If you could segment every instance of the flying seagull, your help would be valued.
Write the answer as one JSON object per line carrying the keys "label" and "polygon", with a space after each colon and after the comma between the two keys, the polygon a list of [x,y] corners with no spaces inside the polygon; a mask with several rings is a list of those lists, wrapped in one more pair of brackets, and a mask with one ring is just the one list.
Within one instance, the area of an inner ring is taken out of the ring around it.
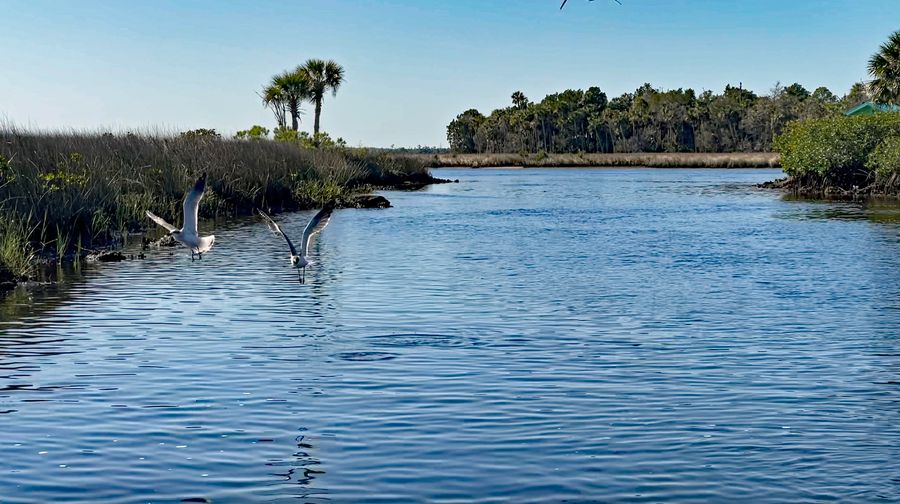
{"label": "flying seagull", "polygon": [[285,240],[290,250],[290,258],[291,266],[298,270],[298,279],[301,284],[305,282],[305,267],[313,262],[308,257],[308,251],[312,236],[319,232],[327,226],[334,207],[334,203],[330,203],[321,209],[310,219],[303,232],[299,253],[290,239],[284,232],[273,218],[261,210],[258,210],[261,216],[265,218],[273,231],[281,235]]}
{"label": "flying seagull", "polygon": [[[567,1],[568,0],[562,0],[561,7],[560,5],[560,10],[564,7]],[[619,0],[613,0],[620,5],[621,5],[621,1]],[[592,0],[587,0],[590,1],[594,1]]]}
{"label": "flying seagull", "polygon": [[167,230],[174,239],[190,249],[192,261],[196,252],[201,260],[202,254],[212,248],[215,239],[213,235],[200,237],[198,230],[198,214],[199,204],[205,189],[207,175],[205,171],[197,180],[192,190],[186,195],[183,205],[184,216],[183,221],[183,227],[179,229],[148,210],[146,213],[149,218]]}

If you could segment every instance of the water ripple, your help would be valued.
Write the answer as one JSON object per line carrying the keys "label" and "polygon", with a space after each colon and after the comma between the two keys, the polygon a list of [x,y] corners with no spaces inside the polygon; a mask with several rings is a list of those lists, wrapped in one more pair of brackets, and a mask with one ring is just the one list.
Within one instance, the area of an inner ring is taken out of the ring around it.
{"label": "water ripple", "polygon": [[[151,250],[146,259],[51,273],[67,281],[13,294],[0,304],[0,502],[56,502],[520,502],[899,501],[900,485],[894,465],[900,443],[900,226],[893,206],[795,201],[750,186],[778,174],[751,170],[455,170],[442,175],[462,182],[389,195],[395,207],[384,211],[341,210],[313,247],[315,263],[302,286],[288,265],[283,244],[255,219],[215,224],[217,247],[195,263],[181,250]],[[299,233],[309,213],[281,216],[287,232]]]}

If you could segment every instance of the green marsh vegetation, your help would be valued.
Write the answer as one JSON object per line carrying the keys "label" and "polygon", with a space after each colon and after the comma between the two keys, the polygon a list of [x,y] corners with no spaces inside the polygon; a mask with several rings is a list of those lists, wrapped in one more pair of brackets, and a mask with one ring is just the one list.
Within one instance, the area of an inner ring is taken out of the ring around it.
{"label": "green marsh vegetation", "polygon": [[[257,208],[279,211],[318,207],[330,200],[347,201],[354,195],[378,187],[416,188],[434,181],[422,160],[394,156],[381,150],[348,147],[341,137],[335,140],[320,128],[320,117],[326,93],[335,96],[344,79],[344,68],[332,60],[309,59],[297,68],[273,76],[260,95],[264,106],[273,111],[277,125],[273,130],[257,124],[226,139],[213,129],[195,129],[174,135],[59,132],[28,132],[0,124],[0,287],[33,275],[38,262],[75,260],[92,250],[125,244],[130,234],[149,228],[145,210],[150,209],[174,223],[180,222],[183,197],[201,171],[209,173],[207,191],[200,207],[201,218],[216,218],[252,213]],[[312,134],[298,129],[304,101],[314,105],[315,121]]]}
{"label": "green marsh vegetation", "polygon": [[323,133],[318,134],[319,148],[307,148],[313,141],[300,135],[282,141],[268,140],[259,126],[235,139],[224,139],[212,129],[195,130],[169,136],[143,134],[31,133],[8,127],[0,129],[0,282],[31,276],[36,260],[69,260],[92,249],[124,244],[130,233],[149,228],[144,212],[149,208],[174,222],[180,222],[182,197],[200,171],[209,173],[207,193],[200,206],[201,217],[212,218],[252,213],[256,207],[278,211],[316,207],[331,199],[342,199],[378,186],[402,185],[407,180],[430,180],[430,175],[422,162],[359,149],[343,148]]}

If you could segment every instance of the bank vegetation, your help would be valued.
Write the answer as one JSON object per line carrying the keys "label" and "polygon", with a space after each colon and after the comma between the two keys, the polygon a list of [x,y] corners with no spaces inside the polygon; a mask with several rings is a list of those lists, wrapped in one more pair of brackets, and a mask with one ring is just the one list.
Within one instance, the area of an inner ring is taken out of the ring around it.
{"label": "bank vegetation", "polygon": [[199,211],[203,219],[250,214],[256,207],[278,211],[311,208],[330,200],[345,198],[374,187],[420,185],[432,180],[422,161],[338,146],[311,148],[300,140],[223,139],[213,130],[194,130],[177,135],[56,133],[34,133],[7,127],[0,130],[0,284],[6,284],[31,275],[38,261],[62,261],[75,259],[94,249],[122,245],[131,233],[144,230],[150,225],[144,213],[148,208],[173,222],[180,222],[183,196],[200,172],[208,172],[209,183]]}

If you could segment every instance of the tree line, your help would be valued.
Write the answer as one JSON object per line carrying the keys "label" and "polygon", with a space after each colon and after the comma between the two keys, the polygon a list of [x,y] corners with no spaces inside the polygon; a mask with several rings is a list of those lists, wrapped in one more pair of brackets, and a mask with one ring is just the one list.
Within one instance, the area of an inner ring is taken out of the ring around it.
{"label": "tree line", "polygon": [[568,90],[548,95],[539,102],[532,102],[520,91],[513,92],[511,106],[494,110],[487,117],[474,108],[459,114],[447,127],[448,141],[452,151],[470,153],[501,153],[648,152],[754,152],[771,151],[775,139],[792,120],[819,118],[841,113],[847,108],[869,98],[868,87],[861,83],[855,84],[847,94],[840,98],[824,86],[811,91],[796,83],[788,86],[776,84],[769,94],[761,96],[740,86],[728,85],[720,95],[707,90],[697,94],[693,89],[662,90],[645,83],[633,92],[609,99],[599,87],[590,87],[586,90]]}

